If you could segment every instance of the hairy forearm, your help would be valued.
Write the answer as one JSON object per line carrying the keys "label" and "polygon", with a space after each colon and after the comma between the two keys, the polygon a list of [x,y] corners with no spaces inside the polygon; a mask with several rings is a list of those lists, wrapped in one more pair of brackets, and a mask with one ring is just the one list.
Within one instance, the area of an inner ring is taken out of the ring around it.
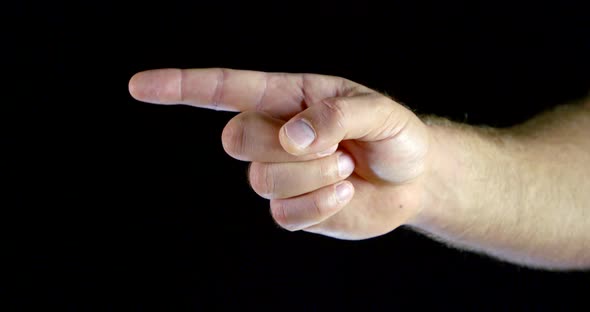
{"label": "hairy forearm", "polygon": [[459,247],[482,252],[497,258],[524,265],[552,269],[571,269],[590,268],[590,106],[581,104],[573,104],[559,107],[553,111],[544,113],[521,125],[506,129],[495,129],[469,126],[435,118],[425,118],[432,130],[435,151],[432,170],[429,175],[425,196],[426,200],[423,210],[410,225],[434,237]]}

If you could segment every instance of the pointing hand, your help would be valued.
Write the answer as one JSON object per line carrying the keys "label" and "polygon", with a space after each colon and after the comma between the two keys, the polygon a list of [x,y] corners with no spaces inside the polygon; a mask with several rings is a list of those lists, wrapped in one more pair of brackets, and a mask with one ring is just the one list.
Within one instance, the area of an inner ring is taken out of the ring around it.
{"label": "pointing hand", "polygon": [[424,181],[429,173],[433,157],[430,130],[416,115],[390,98],[359,84],[340,77],[312,74],[272,73],[214,68],[204,69],[163,69],[141,72],[133,76],[129,83],[129,91],[136,100],[158,104],[183,104],[210,109],[241,112],[227,123],[222,134],[222,144],[228,154],[237,159],[250,162],[249,178],[252,189],[262,197],[269,199],[272,216],[279,225],[291,231],[302,230],[342,239],[364,239],[384,234],[417,217],[430,199]]}

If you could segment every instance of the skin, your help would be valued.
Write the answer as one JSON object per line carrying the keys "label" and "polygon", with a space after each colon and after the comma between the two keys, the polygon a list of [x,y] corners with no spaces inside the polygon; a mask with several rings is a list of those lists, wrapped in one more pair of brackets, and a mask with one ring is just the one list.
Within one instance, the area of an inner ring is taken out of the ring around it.
{"label": "skin", "polygon": [[[257,194],[270,200],[270,211],[277,224],[290,231],[300,230],[341,239],[358,240],[382,235],[404,225],[456,247],[476,251],[516,264],[547,269],[584,269],[590,267],[590,178],[590,135],[590,105],[582,103],[565,105],[554,111],[545,113],[524,124],[506,129],[483,128],[454,123],[434,116],[418,116],[389,97],[349,80],[339,77],[311,74],[272,73],[215,68],[201,69],[160,69],[136,73],[129,82],[129,91],[136,100],[158,104],[181,104],[218,110],[240,112],[226,124],[222,134],[222,146],[229,155],[239,160],[251,162],[248,175],[251,186]],[[310,127],[314,137],[309,146],[300,146],[290,139],[297,136],[293,127],[299,120]]]}

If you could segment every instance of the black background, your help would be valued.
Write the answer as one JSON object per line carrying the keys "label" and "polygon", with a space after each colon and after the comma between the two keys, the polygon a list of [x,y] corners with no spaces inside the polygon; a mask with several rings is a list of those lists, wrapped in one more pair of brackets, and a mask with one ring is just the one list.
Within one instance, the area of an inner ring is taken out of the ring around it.
{"label": "black background", "polygon": [[127,92],[127,81],[136,71],[165,67],[221,67],[284,72],[310,72],[342,76],[387,93],[421,113],[434,113],[467,123],[506,126],[518,123],[547,108],[584,96],[588,92],[589,46],[588,17],[581,2],[552,1],[546,4],[447,2],[394,2],[378,5],[361,2],[276,2],[269,4],[203,1],[171,1],[126,3],[102,1],[78,3],[27,1],[8,4],[3,10],[3,98],[1,108],[1,175],[2,179],[0,296],[6,311],[57,308],[63,311],[98,310],[153,310],[178,311],[213,308],[271,308],[275,310],[394,310],[405,307],[445,309],[537,310],[588,309],[589,273],[561,273],[530,270],[448,248],[403,228],[367,241],[340,241],[305,233],[289,233],[278,228],[269,216],[268,201],[258,197],[246,183],[247,164],[228,157],[222,149],[220,135],[225,124],[235,113],[217,112],[181,106],[157,106],[134,101]]}

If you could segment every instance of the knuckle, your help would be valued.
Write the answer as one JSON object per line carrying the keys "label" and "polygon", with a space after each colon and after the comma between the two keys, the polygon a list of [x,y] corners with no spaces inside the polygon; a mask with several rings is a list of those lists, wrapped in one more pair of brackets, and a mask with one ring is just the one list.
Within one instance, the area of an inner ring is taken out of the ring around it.
{"label": "knuckle", "polygon": [[321,198],[320,195],[321,192],[314,192],[316,193],[311,196],[311,204],[314,216],[316,219],[320,219],[324,217],[324,215],[326,215],[328,211],[326,203],[326,201]]}
{"label": "knuckle", "polygon": [[287,212],[286,212],[288,208],[284,200],[271,200],[270,205],[271,215],[276,224],[287,230],[291,231],[295,230],[294,229],[293,225],[289,223],[287,216]]}
{"label": "knuckle", "polygon": [[246,146],[247,135],[242,118],[235,117],[228,122],[224,129],[222,133],[222,145],[224,149],[229,155],[234,157],[240,159],[244,158],[246,150],[245,146]]}
{"label": "knuckle", "polygon": [[382,121],[380,125],[375,128],[377,132],[374,136],[379,139],[389,138],[395,136],[403,130],[407,126],[409,119],[406,114],[402,114],[402,111],[396,109],[394,103],[387,99],[389,101],[384,101],[382,107]]}
{"label": "knuckle", "polygon": [[321,119],[325,122],[329,124],[335,124],[339,127],[344,129],[344,123],[346,119],[346,115],[345,111],[349,101],[345,98],[336,98],[324,101],[324,105],[321,111]]}
{"label": "knuckle", "polygon": [[252,188],[255,192],[261,196],[266,198],[270,198],[274,191],[274,185],[271,166],[273,165],[258,162],[254,162],[250,164],[249,173],[249,178],[250,184]]}
{"label": "knuckle", "polygon": [[[326,159],[322,159],[319,163],[317,170],[318,179],[324,184],[328,183],[335,179],[338,174],[337,156],[335,157],[330,157]],[[336,158],[336,161],[332,160]]]}

